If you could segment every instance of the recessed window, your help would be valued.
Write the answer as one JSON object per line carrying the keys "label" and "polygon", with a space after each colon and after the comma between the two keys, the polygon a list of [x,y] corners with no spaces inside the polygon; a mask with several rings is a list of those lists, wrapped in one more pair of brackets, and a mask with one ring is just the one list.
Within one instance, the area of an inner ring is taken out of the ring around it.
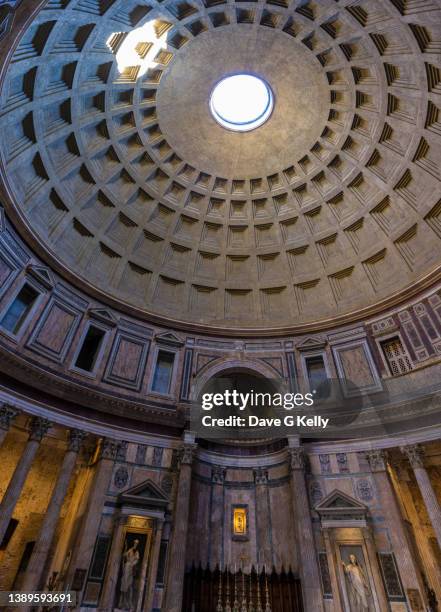
{"label": "recessed window", "polygon": [[393,376],[405,373],[413,369],[412,364],[406,350],[405,350],[399,337],[395,337],[381,342],[381,346],[389,367],[390,372]]}
{"label": "recessed window", "polygon": [[322,356],[315,356],[306,358],[306,366],[310,390],[316,390],[328,379],[327,374],[323,358]]}
{"label": "recessed window", "polygon": [[96,361],[103,339],[105,335],[105,331],[92,325],[88,329],[85,337],[84,337],[82,345],[75,362],[75,367],[88,372],[92,371],[95,365]]}
{"label": "recessed window", "polygon": [[222,79],[213,89],[210,100],[210,109],[213,116],[218,123],[226,129],[242,132],[253,130],[267,121],[271,114],[274,106],[274,97],[270,87],[262,78],[249,74],[237,74]]}
{"label": "recessed window", "polygon": [[21,289],[7,310],[0,323],[1,327],[13,334],[17,334],[21,328],[33,306],[39,294],[33,287],[26,283]]}
{"label": "recessed window", "polygon": [[170,391],[173,367],[175,357],[174,353],[163,351],[159,351],[157,357],[156,365],[152,385],[152,391],[163,394],[168,394]]}

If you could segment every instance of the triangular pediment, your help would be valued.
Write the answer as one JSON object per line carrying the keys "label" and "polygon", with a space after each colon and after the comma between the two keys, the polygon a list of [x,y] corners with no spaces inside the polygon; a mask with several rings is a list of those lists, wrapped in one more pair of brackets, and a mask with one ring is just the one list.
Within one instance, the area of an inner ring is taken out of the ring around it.
{"label": "triangular pediment", "polygon": [[175,334],[171,332],[165,332],[156,335],[155,337],[156,343],[161,344],[165,344],[171,346],[183,346],[184,342],[180,337]]}
{"label": "triangular pediment", "polygon": [[[14,11],[11,6],[8,8],[12,9],[4,16],[3,17],[1,22],[0,23],[0,39],[4,36],[11,26],[14,18]],[[8,7],[8,5],[5,6]]]}
{"label": "triangular pediment", "polygon": [[326,346],[326,338],[319,336],[315,336],[311,337],[307,337],[295,346],[299,350],[309,350],[320,349]]}
{"label": "triangular pediment", "polygon": [[28,273],[31,275],[47,289],[51,289],[55,286],[55,281],[52,272],[47,268],[43,266],[35,265],[30,265],[27,269]]}
{"label": "triangular pediment", "polygon": [[169,501],[168,497],[160,487],[150,480],[146,480],[135,486],[131,487],[120,493],[119,500],[121,504],[138,505],[146,507],[151,506],[162,508],[166,507]]}
{"label": "triangular pediment", "polygon": [[366,515],[368,508],[361,502],[347,494],[341,491],[336,489],[324,498],[315,508],[316,512],[323,516],[331,517],[332,516],[336,518],[341,517],[347,518],[349,515],[358,516],[362,516]]}
{"label": "triangular pediment", "polygon": [[90,318],[93,318],[109,325],[114,326],[117,324],[117,320],[115,316],[114,316],[112,312],[106,309],[98,308],[93,309],[89,309],[88,314]]}

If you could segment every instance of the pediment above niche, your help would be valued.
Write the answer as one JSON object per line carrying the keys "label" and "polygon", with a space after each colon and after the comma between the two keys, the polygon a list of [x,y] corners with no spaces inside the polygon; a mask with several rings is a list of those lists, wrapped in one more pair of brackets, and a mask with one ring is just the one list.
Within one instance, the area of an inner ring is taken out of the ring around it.
{"label": "pediment above niche", "polygon": [[169,501],[168,498],[162,489],[151,480],[146,480],[135,486],[124,491],[119,494],[118,499],[121,505],[133,505],[145,507],[153,507],[161,509],[165,509]]}
{"label": "pediment above niche", "polygon": [[295,346],[298,350],[303,351],[319,349],[323,349],[327,344],[326,338],[319,336],[315,336],[311,337],[307,337]]}
{"label": "pediment above niche", "polygon": [[36,265],[29,265],[27,269],[28,274],[32,276],[47,289],[51,289],[55,286],[55,281],[51,270],[44,266]]}
{"label": "pediment above niche", "polygon": [[183,346],[184,342],[180,337],[175,334],[171,332],[165,332],[156,335],[155,338],[157,344],[162,344],[170,346],[178,347]]}
{"label": "pediment above niche", "polygon": [[320,516],[323,526],[352,526],[355,524],[362,526],[366,526],[366,517],[368,513],[368,508],[358,500],[341,491],[336,489],[316,505],[315,510]]}
{"label": "pediment above niche", "polygon": [[113,326],[117,325],[117,320],[111,311],[101,308],[96,308],[94,309],[89,309],[88,313],[89,317],[100,321],[108,325]]}

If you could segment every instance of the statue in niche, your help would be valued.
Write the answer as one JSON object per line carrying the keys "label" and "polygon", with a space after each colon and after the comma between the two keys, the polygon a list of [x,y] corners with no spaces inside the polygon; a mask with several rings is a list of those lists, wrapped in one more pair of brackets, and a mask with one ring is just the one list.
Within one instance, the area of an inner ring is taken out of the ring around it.
{"label": "statue in niche", "polygon": [[119,589],[118,604],[118,609],[131,611],[135,609],[136,601],[135,593],[137,589],[136,580],[142,555],[140,548],[140,539],[136,537],[133,539],[133,534],[127,534],[122,557]]}
{"label": "statue in niche", "polygon": [[364,568],[363,555],[362,551],[360,547],[342,547],[348,550],[346,555],[342,554],[342,564],[346,580],[346,586],[351,612],[371,612],[375,609],[372,604],[371,590],[369,585],[369,581]]}

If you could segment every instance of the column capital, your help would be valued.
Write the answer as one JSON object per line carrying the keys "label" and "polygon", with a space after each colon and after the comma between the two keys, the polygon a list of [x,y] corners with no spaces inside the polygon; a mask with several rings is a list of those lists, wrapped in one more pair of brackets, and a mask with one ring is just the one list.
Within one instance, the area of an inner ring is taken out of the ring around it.
{"label": "column capital", "polygon": [[78,453],[79,452],[84,439],[88,433],[84,431],[77,429],[72,429],[69,431],[68,450]]}
{"label": "column capital", "polygon": [[260,485],[267,484],[268,482],[268,470],[262,467],[258,467],[253,469],[254,480],[256,485]]}
{"label": "column capital", "polygon": [[116,460],[122,462],[126,461],[126,457],[128,445],[128,441],[120,441],[117,445],[116,456]]}
{"label": "column capital", "polygon": [[196,451],[197,445],[192,443],[185,443],[178,449],[178,460],[179,466],[186,465],[191,465],[193,461]]}
{"label": "column capital", "polygon": [[223,485],[225,478],[226,472],[226,468],[222,466],[214,465],[212,466],[211,475],[211,480],[213,484],[219,484]]}
{"label": "column capital", "polygon": [[414,444],[412,445],[404,446],[400,447],[401,452],[406,455],[412,468],[424,468],[424,458],[425,452],[422,446],[418,444]]}
{"label": "column capital", "polygon": [[291,471],[298,470],[305,471],[306,467],[307,459],[305,451],[302,447],[293,447],[289,448],[288,447],[289,461]]}
{"label": "column capital", "polygon": [[116,457],[118,449],[118,442],[112,439],[108,438],[102,438],[99,453],[99,459],[109,459],[114,460]]}
{"label": "column capital", "polygon": [[366,458],[369,463],[372,472],[377,472],[386,471],[387,467],[386,468],[387,460],[387,452],[381,449],[375,449],[366,452]]}
{"label": "column capital", "polygon": [[10,427],[11,421],[15,419],[20,411],[10,404],[6,403],[0,403],[0,429],[8,431]]}
{"label": "column capital", "polygon": [[42,439],[46,434],[52,425],[52,424],[48,419],[40,417],[33,417],[30,424],[29,429],[30,432],[29,439],[30,440],[41,442]]}

